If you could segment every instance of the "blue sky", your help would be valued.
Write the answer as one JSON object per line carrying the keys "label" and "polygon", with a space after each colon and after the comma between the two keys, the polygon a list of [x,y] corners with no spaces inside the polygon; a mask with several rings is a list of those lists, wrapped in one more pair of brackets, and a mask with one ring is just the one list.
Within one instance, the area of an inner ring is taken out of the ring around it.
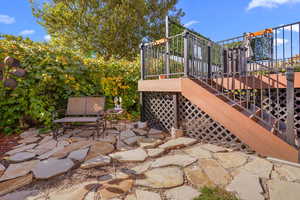
{"label": "blue sky", "polygon": [[[214,40],[219,40],[240,35],[245,32],[251,32],[292,22],[300,21],[300,0],[180,0],[178,7],[183,9],[187,15],[181,20],[185,24],[189,24],[189,27],[197,31]],[[30,5],[27,0],[1,0],[0,13],[0,33],[26,36],[36,41],[43,41],[49,37],[43,27],[36,23],[36,19],[32,15]]]}

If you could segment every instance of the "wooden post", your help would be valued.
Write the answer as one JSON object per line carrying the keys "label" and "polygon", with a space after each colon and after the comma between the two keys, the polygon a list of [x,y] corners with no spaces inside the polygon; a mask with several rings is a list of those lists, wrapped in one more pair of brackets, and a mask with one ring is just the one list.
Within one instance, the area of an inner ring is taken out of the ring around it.
{"label": "wooden post", "polygon": [[287,84],[286,93],[287,112],[287,117],[286,122],[287,128],[286,133],[287,137],[286,138],[288,143],[292,145],[294,145],[296,136],[295,134],[294,119],[294,77],[294,68],[288,67],[286,73]]}
{"label": "wooden post", "polygon": [[184,32],[183,38],[184,36],[184,76],[187,77],[189,76],[189,33],[186,29]]}
{"label": "wooden post", "polygon": [[212,68],[211,63],[211,46],[210,45],[206,48],[208,48],[208,71],[207,69],[208,75],[208,79],[210,79],[212,74],[212,71],[211,66]]}
{"label": "wooden post", "polygon": [[228,73],[228,53],[227,49],[224,49],[223,52],[223,64],[224,68],[223,69],[223,73],[226,74]]}
{"label": "wooden post", "polygon": [[145,121],[144,112],[144,105],[143,92],[140,92],[140,121],[143,122]]}
{"label": "wooden post", "polygon": [[140,45],[140,49],[141,63],[141,80],[144,80],[145,76],[144,78],[145,72],[144,73],[145,68],[145,58],[143,57],[145,57],[144,53],[145,55],[144,48],[145,47],[144,43],[141,43]]}
{"label": "wooden post", "polygon": [[177,129],[179,128],[178,121],[178,99],[177,94],[174,94],[173,97],[174,112],[174,122],[173,127]]}
{"label": "wooden post", "polygon": [[166,68],[165,73],[167,74],[167,78],[169,78],[170,70],[170,57],[169,59],[170,52],[169,39],[168,41],[169,35],[169,18],[167,15],[165,21],[166,25],[165,23],[166,29],[165,36],[167,40],[166,45]]}

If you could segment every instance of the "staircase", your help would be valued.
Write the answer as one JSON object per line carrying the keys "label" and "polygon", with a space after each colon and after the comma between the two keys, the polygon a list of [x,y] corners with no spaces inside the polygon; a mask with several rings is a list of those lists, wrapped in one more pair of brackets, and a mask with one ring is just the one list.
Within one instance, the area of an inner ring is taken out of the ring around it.
{"label": "staircase", "polygon": [[191,79],[183,79],[181,87],[182,95],[188,99],[225,127],[235,135],[242,141],[258,153],[264,156],[274,157],[294,162],[298,162],[298,150],[294,147],[275,135],[274,127],[267,126],[256,118],[254,113],[260,112],[257,110],[251,114],[239,105],[241,104],[233,103],[220,95],[216,95],[213,91]]}
{"label": "staircase", "polygon": [[[286,68],[284,61],[278,66],[277,54],[263,60],[258,61],[251,57],[247,56],[250,47],[243,46],[244,36],[217,43],[186,30],[182,33],[156,42],[141,45],[141,75],[142,79],[139,83],[139,92],[180,92],[183,96],[210,116],[213,120],[218,122],[255,151],[264,156],[274,157],[294,162],[299,162],[299,154],[297,132],[295,128],[294,79],[294,69]],[[146,79],[159,79],[160,80],[148,80]],[[283,91],[286,96],[281,96]]]}

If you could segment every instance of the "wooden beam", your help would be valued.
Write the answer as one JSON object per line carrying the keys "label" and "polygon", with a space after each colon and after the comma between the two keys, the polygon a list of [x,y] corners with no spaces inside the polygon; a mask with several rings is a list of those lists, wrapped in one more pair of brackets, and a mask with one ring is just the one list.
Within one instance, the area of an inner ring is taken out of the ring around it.
{"label": "wooden beam", "polygon": [[138,91],[143,92],[181,92],[181,79],[162,79],[160,80],[140,80],[138,83]]}
{"label": "wooden beam", "polygon": [[182,86],[182,95],[188,99],[194,104],[196,105],[205,112],[212,118],[220,123],[246,144],[250,146],[254,150],[258,153],[264,156],[268,156],[282,159],[287,160],[293,162],[299,162],[298,157],[298,150],[282,140],[260,125],[226,103],[193,81],[189,79],[182,79],[181,88]]}
{"label": "wooden beam", "polygon": [[[277,82],[277,74],[271,74],[269,79],[267,76],[257,77],[259,76],[252,76],[236,78],[229,77],[229,78],[224,77],[222,82],[220,78],[212,79],[220,86],[223,82],[223,87],[230,90],[235,89],[247,89],[272,88],[286,88],[287,83],[285,74],[278,74],[278,85]],[[138,83],[138,90],[141,91],[165,92],[181,92],[181,78],[177,78],[175,79],[171,79],[149,80],[140,80]],[[300,88],[300,72],[295,72],[295,77],[294,88]],[[234,88],[231,87],[234,85]]]}

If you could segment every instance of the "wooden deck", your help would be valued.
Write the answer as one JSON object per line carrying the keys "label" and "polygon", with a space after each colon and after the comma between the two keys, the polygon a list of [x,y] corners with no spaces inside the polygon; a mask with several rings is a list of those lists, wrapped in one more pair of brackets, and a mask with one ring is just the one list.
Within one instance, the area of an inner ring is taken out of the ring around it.
{"label": "wooden deck", "polygon": [[[272,74],[269,76],[253,76],[238,78],[223,78],[223,84],[221,78],[212,80],[218,85],[223,85],[223,88],[231,90],[238,89],[247,89],[270,88],[286,88],[287,83],[286,78],[287,77],[283,74],[278,75]],[[150,80],[143,80],[139,81],[138,86],[139,91],[168,92],[181,92],[181,81],[185,78],[178,78],[176,79],[172,79]],[[295,72],[295,77],[294,88],[300,88],[300,72]]]}
{"label": "wooden deck", "polygon": [[[220,123],[241,140],[259,154],[263,156],[268,156],[295,162],[299,162],[299,151],[295,148],[284,141],[265,128],[230,105],[193,81],[187,78],[179,78],[177,79],[149,80],[139,81],[138,88],[140,92],[179,92],[186,98],[205,112],[212,118]],[[297,73],[297,77],[295,82],[295,86],[300,87],[300,73]],[[284,76],[281,77],[283,89],[286,85]],[[234,88],[238,90],[238,87]]]}

